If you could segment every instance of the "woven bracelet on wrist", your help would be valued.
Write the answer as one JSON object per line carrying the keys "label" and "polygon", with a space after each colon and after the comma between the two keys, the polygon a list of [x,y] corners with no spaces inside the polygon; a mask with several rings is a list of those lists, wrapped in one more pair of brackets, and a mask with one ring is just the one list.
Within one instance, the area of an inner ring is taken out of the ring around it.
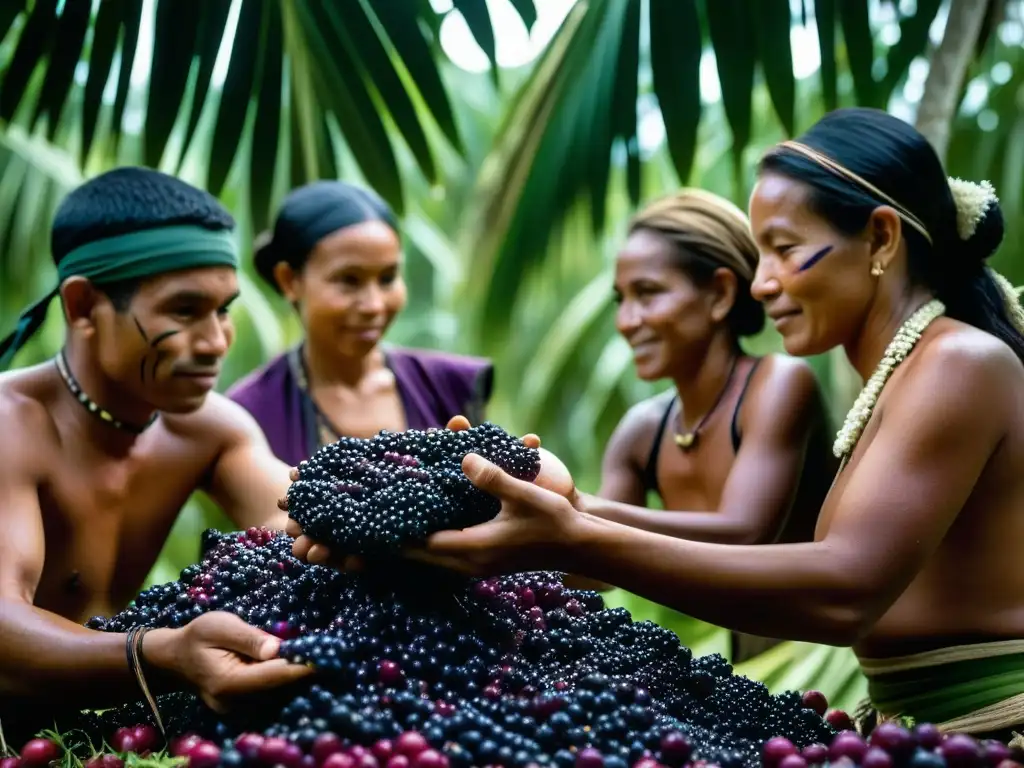
{"label": "woven bracelet on wrist", "polygon": [[145,634],[149,631],[149,627],[133,627],[127,632],[126,643],[126,651],[129,668],[133,671],[140,689],[144,696],[154,716],[155,722],[162,736],[166,742],[166,733],[155,699],[150,690],[143,674],[142,655],[142,644]]}

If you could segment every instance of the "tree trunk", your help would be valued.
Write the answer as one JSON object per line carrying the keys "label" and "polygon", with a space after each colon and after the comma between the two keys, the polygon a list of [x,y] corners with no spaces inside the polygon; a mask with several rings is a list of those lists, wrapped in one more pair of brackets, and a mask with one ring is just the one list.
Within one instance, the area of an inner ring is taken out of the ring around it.
{"label": "tree trunk", "polygon": [[915,126],[932,144],[941,160],[945,160],[952,127],[966,73],[974,55],[974,51],[990,0],[951,0],[948,17],[942,39],[932,55],[923,94],[918,106]]}

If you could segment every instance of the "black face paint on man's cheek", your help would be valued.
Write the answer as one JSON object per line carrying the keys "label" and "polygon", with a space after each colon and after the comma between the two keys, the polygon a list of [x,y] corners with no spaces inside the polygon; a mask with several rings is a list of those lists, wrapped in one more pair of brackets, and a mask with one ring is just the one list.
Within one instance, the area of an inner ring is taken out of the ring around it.
{"label": "black face paint on man's cheek", "polygon": [[[132,318],[140,335],[153,353],[151,371],[151,379],[155,379],[158,365],[167,355],[156,348],[162,342],[180,332],[178,329],[169,330],[159,334],[151,340],[146,333],[138,319],[133,314]],[[150,357],[149,352],[140,359],[140,383],[144,384],[146,376],[146,365],[147,361]]]}
{"label": "black face paint on man's cheek", "polygon": [[[133,314],[132,319],[138,331],[144,342],[149,343],[148,337],[138,319]],[[146,363],[146,354],[140,360],[140,366],[139,370],[140,378],[140,383],[144,383]]]}
{"label": "black face paint on man's cheek", "polygon": [[798,268],[797,272],[803,272],[809,269],[834,250],[832,245],[828,245],[823,248],[814,254],[802,265]]}
{"label": "black face paint on man's cheek", "polygon": [[148,343],[149,341],[148,337],[145,332],[141,324],[137,318],[133,314],[132,319],[140,335],[144,341]]}

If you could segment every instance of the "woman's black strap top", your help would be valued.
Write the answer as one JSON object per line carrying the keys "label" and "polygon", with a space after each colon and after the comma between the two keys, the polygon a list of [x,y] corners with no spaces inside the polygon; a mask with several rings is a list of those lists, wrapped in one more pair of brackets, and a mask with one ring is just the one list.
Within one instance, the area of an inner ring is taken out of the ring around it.
{"label": "woman's black strap top", "polygon": [[[657,481],[657,465],[665,431],[673,409],[679,396],[675,394],[670,400],[661,418],[643,473],[645,490],[660,493]],[[738,419],[741,407],[750,382],[762,359],[757,358],[747,375],[734,409],[731,421],[731,435],[734,452],[738,452],[741,441]]]}

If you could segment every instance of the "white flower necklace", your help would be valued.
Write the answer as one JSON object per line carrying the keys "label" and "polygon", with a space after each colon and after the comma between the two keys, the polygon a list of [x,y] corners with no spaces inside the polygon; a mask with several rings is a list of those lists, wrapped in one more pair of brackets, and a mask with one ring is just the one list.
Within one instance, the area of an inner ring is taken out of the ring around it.
{"label": "white flower necklace", "polygon": [[920,339],[923,332],[934,320],[944,314],[946,307],[940,300],[932,299],[914,312],[900,327],[886,349],[876,369],[859,394],[836,437],[833,448],[834,455],[844,461],[849,458],[872,414],[875,406],[885,384],[896,368],[909,354]]}

